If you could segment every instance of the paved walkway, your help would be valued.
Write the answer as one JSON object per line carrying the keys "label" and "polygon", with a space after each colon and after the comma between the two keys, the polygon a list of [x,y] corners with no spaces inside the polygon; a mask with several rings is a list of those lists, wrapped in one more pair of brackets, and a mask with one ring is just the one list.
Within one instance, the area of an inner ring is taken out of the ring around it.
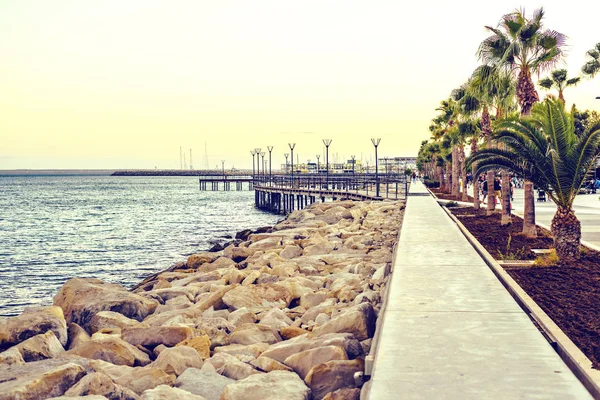
{"label": "paved walkway", "polygon": [[371,381],[370,399],[587,399],[592,398],[520,308],[451,220],[430,196],[411,196],[426,191],[421,183],[411,185],[390,284],[390,290]]}

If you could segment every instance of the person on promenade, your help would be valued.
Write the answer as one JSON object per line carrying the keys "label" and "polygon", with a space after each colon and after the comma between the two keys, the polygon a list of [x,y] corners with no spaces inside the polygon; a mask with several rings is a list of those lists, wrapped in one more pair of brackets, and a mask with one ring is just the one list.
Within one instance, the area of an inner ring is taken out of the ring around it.
{"label": "person on promenade", "polygon": [[482,202],[483,204],[487,204],[486,199],[487,201],[488,193],[488,183],[487,179],[484,178],[482,185],[482,193],[483,197]]}
{"label": "person on promenade", "polygon": [[494,205],[499,204],[501,204],[501,184],[500,179],[499,177],[495,177],[494,184]]}

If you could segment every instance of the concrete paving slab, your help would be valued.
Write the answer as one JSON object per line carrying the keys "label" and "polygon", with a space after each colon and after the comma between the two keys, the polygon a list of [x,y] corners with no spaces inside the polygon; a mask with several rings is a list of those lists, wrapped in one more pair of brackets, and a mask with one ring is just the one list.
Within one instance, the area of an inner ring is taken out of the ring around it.
{"label": "concrete paving slab", "polygon": [[[409,195],[389,286],[389,290],[380,330],[369,394],[370,399],[588,399],[590,395],[502,285],[455,225],[431,197]],[[423,189],[421,183],[411,185],[411,190]]]}

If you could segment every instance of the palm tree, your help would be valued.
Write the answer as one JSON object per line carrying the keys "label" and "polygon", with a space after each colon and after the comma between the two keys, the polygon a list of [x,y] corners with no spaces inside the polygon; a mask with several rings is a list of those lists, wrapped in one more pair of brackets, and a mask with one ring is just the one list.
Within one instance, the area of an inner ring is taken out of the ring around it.
{"label": "palm tree", "polygon": [[588,59],[581,69],[582,73],[589,78],[593,78],[600,70],[600,43],[597,43],[594,48],[586,52]]}
{"label": "palm tree", "polygon": [[576,86],[582,78],[578,77],[567,79],[567,69],[559,69],[551,72],[551,77],[547,77],[539,81],[539,85],[543,88],[548,90],[555,87],[558,90],[559,98],[565,104],[564,94],[563,93],[565,88],[571,86]]}
{"label": "palm tree", "polygon": [[[489,112],[490,109],[495,109],[496,121],[501,120],[505,114],[513,110],[515,106],[515,84],[513,75],[511,72],[489,65],[484,64],[475,69],[469,81],[469,89],[470,94],[478,99],[482,105],[481,122],[481,129],[482,135],[486,140],[486,145],[489,149],[494,145],[492,142],[492,131],[491,120]],[[510,223],[510,193],[505,190],[503,194],[503,202],[501,223],[504,225]],[[491,215],[495,209],[494,202],[488,201],[487,208],[487,215]],[[493,182],[495,174],[494,171],[488,171],[487,176],[488,182]],[[507,174],[503,171],[503,181],[508,179]],[[472,170],[476,170],[476,165],[474,165]],[[476,147],[472,152],[477,151]],[[505,202],[509,206],[504,206]]]}
{"label": "palm tree", "polygon": [[[478,50],[478,56],[484,63],[508,70],[517,75],[516,97],[521,108],[521,115],[525,116],[529,115],[534,104],[540,100],[531,77],[531,73],[539,73],[553,68],[563,57],[562,45],[564,46],[566,37],[561,33],[550,30],[543,30],[542,20],[544,15],[543,8],[535,10],[531,19],[526,18],[522,9],[503,16],[497,27],[485,26],[493,34],[483,41]],[[528,236],[536,236],[535,213],[533,186],[531,182],[526,181],[524,185],[524,210],[523,233]]]}
{"label": "palm tree", "polygon": [[600,153],[600,121],[597,121],[580,136],[576,135],[573,115],[565,110],[565,105],[559,100],[547,98],[544,102],[535,105],[530,118],[523,118],[504,121],[497,126],[494,133],[496,139],[506,145],[506,149],[489,149],[481,150],[471,156],[469,162],[478,162],[478,171],[499,168],[506,168],[532,181],[541,188],[548,191],[549,196],[558,207],[551,225],[551,229],[557,254],[560,260],[570,262],[579,258],[579,249],[581,234],[581,227],[572,207],[574,199],[585,180],[586,175],[594,165],[594,160]]}

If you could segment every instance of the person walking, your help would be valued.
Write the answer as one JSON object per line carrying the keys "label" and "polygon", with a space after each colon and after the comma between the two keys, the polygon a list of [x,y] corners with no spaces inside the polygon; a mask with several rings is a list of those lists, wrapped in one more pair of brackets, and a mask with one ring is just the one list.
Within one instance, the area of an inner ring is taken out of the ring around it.
{"label": "person walking", "polygon": [[494,192],[494,207],[497,203],[500,204],[501,204],[501,184],[499,176],[494,179],[494,188],[493,186]]}

